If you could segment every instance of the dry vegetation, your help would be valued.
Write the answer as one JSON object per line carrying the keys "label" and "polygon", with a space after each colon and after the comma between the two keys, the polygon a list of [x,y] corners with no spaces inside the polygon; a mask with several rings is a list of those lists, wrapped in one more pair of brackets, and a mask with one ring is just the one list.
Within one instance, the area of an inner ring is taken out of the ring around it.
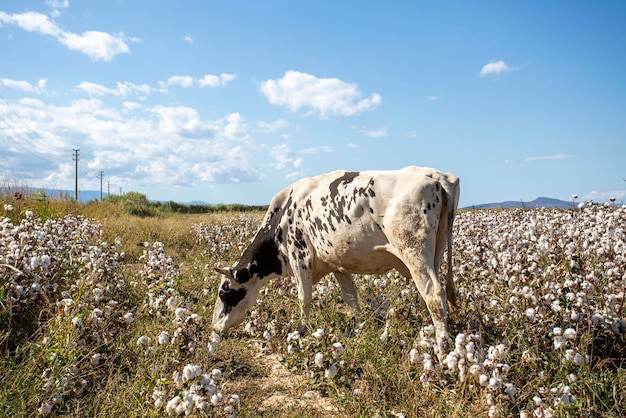
{"label": "dry vegetation", "polygon": [[295,289],[289,278],[270,282],[246,320],[236,331],[221,339],[210,330],[212,310],[219,278],[211,267],[232,264],[252,237],[263,214],[259,212],[151,217],[130,216],[114,204],[51,202],[0,196],[0,405],[0,414],[7,416],[154,416],[185,414],[204,416],[469,416],[596,416],[619,417],[626,415],[626,360],[624,294],[626,286],[626,208],[587,207],[579,211],[529,210],[460,212],[455,227],[455,275],[461,303],[451,319],[452,350],[443,365],[436,362],[429,316],[412,284],[393,272],[380,276],[360,276],[356,279],[363,311],[358,321],[341,301],[339,288],[330,276],[315,287],[310,331],[306,336],[295,333],[299,310]]}

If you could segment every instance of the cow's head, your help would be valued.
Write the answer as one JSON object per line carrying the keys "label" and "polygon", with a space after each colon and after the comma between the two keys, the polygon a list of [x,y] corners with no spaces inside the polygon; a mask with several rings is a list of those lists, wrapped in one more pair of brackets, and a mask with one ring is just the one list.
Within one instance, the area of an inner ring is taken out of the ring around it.
{"label": "cow's head", "polygon": [[237,266],[233,268],[215,268],[215,270],[224,276],[219,287],[218,294],[215,305],[213,317],[213,328],[219,332],[223,332],[239,324],[244,320],[246,312],[255,302],[261,286],[261,281],[258,274],[254,266],[242,267]]}

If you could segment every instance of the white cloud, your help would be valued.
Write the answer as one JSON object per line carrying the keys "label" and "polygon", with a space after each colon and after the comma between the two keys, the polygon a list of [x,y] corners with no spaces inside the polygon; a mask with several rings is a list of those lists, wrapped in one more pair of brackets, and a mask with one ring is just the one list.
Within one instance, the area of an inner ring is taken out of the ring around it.
{"label": "white cloud", "polygon": [[519,67],[511,67],[501,60],[497,61],[494,60],[487,64],[483,66],[479,74],[480,77],[493,76],[497,76],[501,74],[511,72],[519,69]]}
{"label": "white cloud", "polygon": [[319,146],[321,147],[316,147],[306,148],[299,151],[300,154],[317,154],[321,152],[333,152],[334,148],[330,146]]}
{"label": "white cloud", "polygon": [[269,153],[270,155],[276,162],[271,165],[280,170],[286,171],[285,178],[288,179],[302,176],[301,166],[305,160],[301,157],[295,157],[289,146],[286,144],[282,144],[277,146],[272,147]]}
{"label": "white cloud", "polygon": [[183,39],[184,39],[184,41],[190,44],[193,44],[193,39],[191,35],[185,35]]}
{"label": "white cloud", "polygon": [[353,143],[348,143],[347,147],[350,149],[357,149],[361,147],[359,144]]}
{"label": "white cloud", "polygon": [[200,78],[196,78],[189,76],[183,76],[177,75],[169,77],[167,81],[160,81],[159,86],[165,90],[168,86],[180,86],[185,88],[194,87],[194,86],[202,88],[209,87],[213,88],[226,86],[231,81],[238,77],[234,74],[223,73],[219,75],[220,76],[208,74]]}
{"label": "white cloud", "polygon": [[148,85],[144,84],[136,84],[128,82],[118,82],[115,88],[108,88],[99,84],[89,82],[85,81],[80,83],[76,88],[92,96],[99,97],[110,95],[125,98],[133,95],[141,99],[151,94],[155,90]]}
{"label": "white cloud", "polygon": [[10,14],[0,11],[0,22],[7,24],[15,25],[27,31],[41,33],[41,34],[51,36],[62,44],[70,49],[78,51],[87,55],[94,61],[101,60],[108,61],[118,54],[126,53],[130,53],[130,50],[123,34],[112,35],[106,32],[94,31],[86,31],[80,34],[64,31],[46,15],[36,12],[30,11],[22,13]]}
{"label": "white cloud", "polygon": [[185,88],[193,86],[195,82],[194,78],[190,76],[172,76],[167,80],[166,84],[170,86],[179,85],[177,86],[185,87]]}
{"label": "white cloud", "polygon": [[388,136],[387,128],[370,129],[360,128],[359,127],[359,131],[363,134],[371,138],[383,138]]}
{"label": "white cloud", "polygon": [[433,95],[426,97],[427,102],[428,101],[435,101],[439,99],[439,96]]}
{"label": "white cloud", "polygon": [[574,156],[569,154],[561,153],[557,154],[542,156],[536,156],[524,158],[524,160],[522,161],[529,162],[536,161],[557,160],[565,159],[574,158]]}
{"label": "white cloud", "polygon": [[223,87],[229,82],[235,79],[237,75],[231,74],[223,73],[218,76],[214,75],[206,75],[201,79],[198,80],[198,85],[201,87]]}
{"label": "white cloud", "polygon": [[[258,157],[259,147],[251,140],[247,123],[239,113],[233,113],[217,119],[207,120],[202,118],[196,109],[189,107],[156,106],[149,108],[134,102],[125,101],[119,109],[110,107],[96,98],[75,101],[63,107],[31,99],[9,104],[23,122],[4,129],[5,135],[0,138],[0,147],[6,151],[0,162],[0,177],[12,178],[17,175],[35,186],[44,185],[71,189],[73,183],[72,148],[80,148],[80,170],[98,171],[103,170],[108,179],[116,179],[116,187],[123,185],[188,185],[242,182],[258,180],[261,176],[251,163]],[[84,176],[81,180],[81,189],[97,189],[100,185],[95,177]],[[9,103],[0,102],[0,114],[6,113]],[[293,159],[291,166],[298,166],[302,163]]]}
{"label": "white cloud", "polygon": [[312,75],[296,71],[287,71],[283,77],[275,80],[268,80],[261,83],[260,90],[272,104],[288,107],[291,112],[296,112],[304,108],[310,108],[311,112],[318,113],[320,117],[324,118],[332,116],[351,116],[374,108],[382,102],[382,97],[375,93],[366,99],[361,99],[362,95],[356,84],[342,81],[336,78],[318,78]]}
{"label": "white cloud", "polygon": [[50,7],[56,9],[69,7],[69,0],[46,0],[46,4]]}
{"label": "white cloud", "polygon": [[275,132],[279,130],[285,129],[289,126],[289,122],[280,118],[272,122],[260,121],[257,124],[257,131],[261,133],[271,133]]}
{"label": "white cloud", "polygon": [[0,80],[0,85],[4,87],[10,88],[27,92],[38,93],[44,92],[47,83],[47,79],[42,79],[38,80],[37,84],[35,85],[23,80],[13,80],[4,78]]}
{"label": "white cloud", "polygon": [[597,203],[601,203],[608,202],[611,197],[615,198],[616,202],[623,202],[626,198],[626,190],[620,190],[608,191],[606,192],[593,190],[593,191],[582,197],[581,201],[592,201]]}

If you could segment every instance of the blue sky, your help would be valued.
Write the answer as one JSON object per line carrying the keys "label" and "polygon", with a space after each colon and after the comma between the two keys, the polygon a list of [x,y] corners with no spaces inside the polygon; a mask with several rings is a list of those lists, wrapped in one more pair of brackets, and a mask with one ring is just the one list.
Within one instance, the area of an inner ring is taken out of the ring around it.
{"label": "blue sky", "polygon": [[273,195],[296,179],[334,170],[394,169],[408,165],[431,166],[461,177],[461,206],[508,200],[530,200],[542,196],[603,202],[611,196],[626,201],[626,3],[622,1],[431,2],[411,1],[208,1],[82,0],[26,1],[0,3],[0,181],[72,190],[74,186],[73,149],[79,149],[79,189],[99,190],[98,172],[103,171],[105,189],[140,192],[155,200],[267,204]]}

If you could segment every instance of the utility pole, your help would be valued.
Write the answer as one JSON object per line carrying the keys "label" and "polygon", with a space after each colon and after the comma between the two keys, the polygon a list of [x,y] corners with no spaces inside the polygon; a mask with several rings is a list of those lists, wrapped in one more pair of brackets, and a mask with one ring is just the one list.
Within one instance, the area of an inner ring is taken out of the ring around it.
{"label": "utility pole", "polygon": [[107,184],[107,196],[110,196],[110,181],[108,181]]}
{"label": "utility pole", "polygon": [[75,167],[76,167],[75,172],[75,199],[77,202],[79,197],[78,184],[78,169],[79,153],[80,149],[73,149],[74,153]]}
{"label": "utility pole", "polygon": [[103,171],[100,171],[98,176],[96,177],[100,179],[100,202],[104,201],[103,200],[103,196],[102,194],[103,192],[103,187],[102,189],[103,183],[102,185],[103,179]]}

